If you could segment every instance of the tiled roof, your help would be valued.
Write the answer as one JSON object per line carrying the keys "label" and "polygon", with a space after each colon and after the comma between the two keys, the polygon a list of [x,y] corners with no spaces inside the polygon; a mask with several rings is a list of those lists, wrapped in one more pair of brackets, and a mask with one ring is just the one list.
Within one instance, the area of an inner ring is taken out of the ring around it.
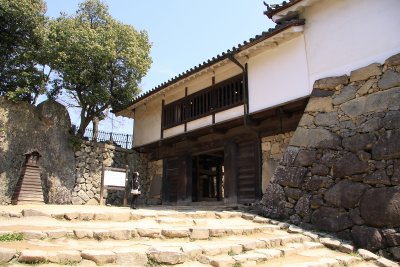
{"label": "tiled roof", "polygon": [[137,96],[126,108],[119,110],[114,111],[115,114],[142,100],[158,92],[179,81],[195,73],[207,68],[244,50],[260,42],[261,42],[282,31],[293,26],[304,25],[305,20],[299,19],[289,21],[271,28],[252,38],[239,44],[235,47],[219,54],[217,56],[207,60],[200,64],[174,77],[152,89]]}
{"label": "tiled roof", "polygon": [[267,9],[264,13],[268,18],[272,19],[273,15],[274,15],[279,12],[296,4],[299,2],[304,1],[302,0],[289,0],[288,2],[284,1],[280,4],[272,5],[270,5],[264,2],[264,4],[267,8]]}

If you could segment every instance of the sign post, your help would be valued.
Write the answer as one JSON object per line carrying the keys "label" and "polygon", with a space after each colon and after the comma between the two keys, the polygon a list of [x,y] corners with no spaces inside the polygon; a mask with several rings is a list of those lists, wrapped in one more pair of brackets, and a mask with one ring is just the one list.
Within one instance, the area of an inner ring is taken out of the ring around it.
{"label": "sign post", "polygon": [[128,180],[128,176],[129,170],[127,165],[125,169],[119,168],[105,167],[103,164],[102,171],[101,185],[100,196],[100,205],[104,205],[104,192],[106,192],[110,189],[115,190],[124,190],[123,206],[127,206],[127,200],[128,192],[127,194],[128,185],[127,187]]}

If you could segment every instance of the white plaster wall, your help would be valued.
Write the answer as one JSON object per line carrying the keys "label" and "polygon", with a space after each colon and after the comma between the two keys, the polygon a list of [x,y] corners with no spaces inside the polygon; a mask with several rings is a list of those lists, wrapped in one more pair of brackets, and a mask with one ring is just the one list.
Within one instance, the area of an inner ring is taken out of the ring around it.
{"label": "white plaster wall", "polygon": [[195,130],[196,129],[211,125],[212,123],[212,116],[208,116],[206,117],[200,118],[193,121],[188,122],[187,125],[187,131]]}
{"label": "white plaster wall", "polygon": [[161,129],[161,98],[156,98],[156,99],[149,101],[146,105],[142,105],[136,108],[135,112],[134,129],[134,146],[139,146],[150,143],[156,141],[160,139]]}
{"label": "white plaster wall", "polygon": [[244,106],[242,105],[220,112],[216,113],[215,116],[215,122],[217,123],[231,119],[238,117],[243,116],[244,112]]}
{"label": "white plaster wall", "polygon": [[184,84],[185,85],[183,86],[188,88],[188,95],[192,94],[196,92],[206,88],[212,85],[212,74],[210,73],[206,73],[208,74],[204,74],[201,76],[191,80]]}
{"label": "white plaster wall", "polygon": [[251,113],[272,107],[310,94],[311,90],[308,86],[308,75],[306,58],[305,54],[304,37],[301,35],[272,49],[257,55],[249,59],[248,66],[249,111]]}
{"label": "white plaster wall", "polygon": [[164,138],[166,138],[177,135],[183,133],[184,133],[184,124],[182,124],[177,126],[164,130],[163,134],[164,136]]}
{"label": "white plaster wall", "polygon": [[165,93],[165,105],[175,101],[179,99],[184,97],[185,95],[185,87],[181,86],[178,87],[170,90]]}
{"label": "white plaster wall", "polygon": [[215,83],[219,83],[224,81],[237,75],[242,73],[242,70],[237,65],[232,62],[229,62],[229,63],[215,70]]}
{"label": "white plaster wall", "polygon": [[310,89],[316,79],[346,74],[350,74],[350,71],[376,62],[381,64],[387,57],[400,52],[400,0],[386,0],[382,1],[374,0],[327,0],[321,1],[306,9],[302,16],[306,19],[305,32],[306,47],[310,76]]}

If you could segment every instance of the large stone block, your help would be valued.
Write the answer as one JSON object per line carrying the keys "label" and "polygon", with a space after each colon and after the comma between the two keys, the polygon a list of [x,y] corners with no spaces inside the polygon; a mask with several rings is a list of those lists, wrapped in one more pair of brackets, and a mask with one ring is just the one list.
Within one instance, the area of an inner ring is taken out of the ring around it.
{"label": "large stone block", "polygon": [[334,97],[332,101],[333,105],[339,105],[350,100],[355,98],[356,97],[356,93],[358,89],[358,87],[350,85],[346,86],[345,86],[338,95]]}
{"label": "large stone block", "polygon": [[312,129],[298,128],[295,133],[290,144],[290,145],[295,146],[301,147],[320,148],[326,148],[337,149],[341,146],[341,141],[340,137],[336,134],[329,131],[325,129],[321,128]]}
{"label": "large stone block", "polygon": [[296,214],[297,214],[304,218],[306,217],[309,221],[312,211],[310,207],[310,201],[311,197],[310,195],[306,195],[302,197],[301,197],[296,204],[295,207]]}
{"label": "large stone block", "polygon": [[400,54],[397,54],[392,56],[387,59],[386,58],[385,65],[390,66],[395,66],[400,65]]}
{"label": "large stone block", "polygon": [[304,180],[305,175],[307,171],[307,169],[303,167],[294,167],[278,166],[276,169],[274,174],[272,180],[276,183],[283,186],[287,186],[296,188],[300,188]]}
{"label": "large stone block", "polygon": [[317,80],[317,82],[316,80],[313,87],[314,89],[331,90],[335,90],[335,88],[339,85],[346,85],[348,82],[348,78],[347,74],[342,76],[330,77]]}
{"label": "large stone block", "polygon": [[308,179],[304,186],[304,189],[310,191],[317,191],[322,188],[328,188],[333,182],[334,181],[330,178],[325,176],[315,176],[315,175]]}
{"label": "large stone block", "polygon": [[385,160],[391,159],[400,158],[400,130],[389,130],[379,137],[378,141],[373,145],[372,150],[372,158],[378,160],[387,159]]}
{"label": "large stone block", "polygon": [[349,217],[348,213],[347,213],[340,209],[328,207],[321,207],[321,208],[313,212],[311,219],[312,224],[314,224],[318,229],[331,232],[338,232],[350,228],[353,224]]}
{"label": "large stone block", "polygon": [[375,112],[379,112],[386,111],[389,107],[393,108],[395,107],[399,107],[400,103],[400,87],[396,87],[394,88],[372,94],[357,98],[344,103],[340,107],[345,114],[351,117],[356,117],[365,114]]}
{"label": "large stone block", "polygon": [[333,126],[338,124],[338,116],[337,112],[330,112],[328,113],[318,113],[315,118],[315,125],[320,126]]}
{"label": "large stone block", "polygon": [[305,112],[329,112],[333,111],[332,97],[314,97],[310,99],[306,107]]}
{"label": "large stone block", "polygon": [[378,227],[400,227],[400,187],[384,187],[380,188],[374,188],[370,189],[365,193],[361,199],[360,204],[360,210],[362,218],[366,221],[366,224],[371,226]]}
{"label": "large stone block", "polygon": [[377,63],[373,63],[365,67],[360,68],[351,72],[350,77],[350,82],[364,80],[368,79],[370,77],[379,75],[382,73],[381,69],[381,65]]}
{"label": "large stone block", "polygon": [[85,250],[81,252],[81,255],[84,260],[85,259],[93,261],[98,265],[103,265],[107,263],[113,263],[116,261],[117,257],[115,253],[111,251],[101,250]]}
{"label": "large stone block", "polygon": [[381,89],[385,90],[393,87],[400,86],[400,75],[399,73],[392,70],[387,70],[382,76],[382,78],[378,81],[378,85]]}
{"label": "large stone block", "polygon": [[375,185],[378,184],[389,185],[391,184],[391,180],[390,179],[387,175],[385,170],[383,168],[382,170],[378,170],[368,175],[363,179],[364,183]]}
{"label": "large stone block", "polygon": [[312,150],[300,150],[297,155],[294,162],[296,165],[305,166],[311,166],[316,160],[316,155],[317,155],[316,151]]}
{"label": "large stone block", "polygon": [[357,134],[353,136],[345,138],[343,138],[342,144],[344,148],[353,152],[356,152],[360,150],[367,150],[371,149],[373,145],[376,141],[376,136],[372,133],[368,133],[364,134]]}
{"label": "large stone block", "polygon": [[338,207],[350,209],[356,207],[359,202],[361,197],[364,193],[370,186],[360,183],[351,182],[347,180],[343,180],[338,183],[325,192],[324,198],[327,202],[332,204]]}
{"label": "large stone block", "polygon": [[[288,198],[293,198],[291,199],[297,200],[303,195],[303,191],[300,189],[287,187],[283,189],[285,193]],[[284,196],[283,198],[278,201],[280,201],[284,200]]]}
{"label": "large stone block", "polygon": [[281,186],[277,184],[273,183],[272,183],[270,184],[269,184],[263,197],[261,201],[261,203],[267,206],[274,206],[279,204],[279,202],[286,200],[285,193],[285,192]]}
{"label": "large stone block", "polygon": [[387,245],[391,247],[398,246],[400,246],[400,233],[396,232],[396,230],[394,229],[386,229],[382,231],[383,235],[385,238]]}
{"label": "large stone block", "polygon": [[385,116],[383,122],[385,129],[400,129],[400,111],[389,111]]}
{"label": "large stone block", "polygon": [[371,251],[376,251],[384,247],[384,242],[383,238],[378,229],[370,227],[364,226],[354,226],[351,231],[353,240],[356,246],[362,248],[364,248]]}
{"label": "large stone block", "polygon": [[333,163],[333,176],[339,178],[356,174],[365,173],[369,171],[369,166],[368,162],[362,161],[354,154],[352,153],[347,153]]}

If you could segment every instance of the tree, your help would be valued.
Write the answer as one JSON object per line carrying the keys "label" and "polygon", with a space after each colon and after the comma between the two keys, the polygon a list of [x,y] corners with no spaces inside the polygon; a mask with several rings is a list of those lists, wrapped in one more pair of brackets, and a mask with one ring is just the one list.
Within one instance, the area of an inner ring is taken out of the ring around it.
{"label": "tree", "polygon": [[50,67],[58,72],[58,76],[54,77],[50,94],[56,94],[61,90],[65,90],[69,96],[73,98],[81,109],[81,120],[78,132],[78,136],[83,136],[85,130],[89,123],[96,117],[101,118],[106,108],[118,109],[128,104],[139,91],[138,85],[143,77],[147,72],[151,64],[150,51],[151,45],[146,31],[136,31],[134,27],[119,22],[112,18],[108,11],[108,7],[99,0],[87,0],[81,4],[75,16],[62,16],[50,23],[49,45],[51,45],[54,59]]}
{"label": "tree", "polygon": [[35,103],[38,95],[44,92],[47,77],[44,73],[44,69],[38,66],[44,62],[45,60],[41,52],[43,47],[45,32],[46,16],[45,18],[46,6],[42,0],[0,0],[0,96],[6,96],[13,100],[22,100],[31,103]]}

